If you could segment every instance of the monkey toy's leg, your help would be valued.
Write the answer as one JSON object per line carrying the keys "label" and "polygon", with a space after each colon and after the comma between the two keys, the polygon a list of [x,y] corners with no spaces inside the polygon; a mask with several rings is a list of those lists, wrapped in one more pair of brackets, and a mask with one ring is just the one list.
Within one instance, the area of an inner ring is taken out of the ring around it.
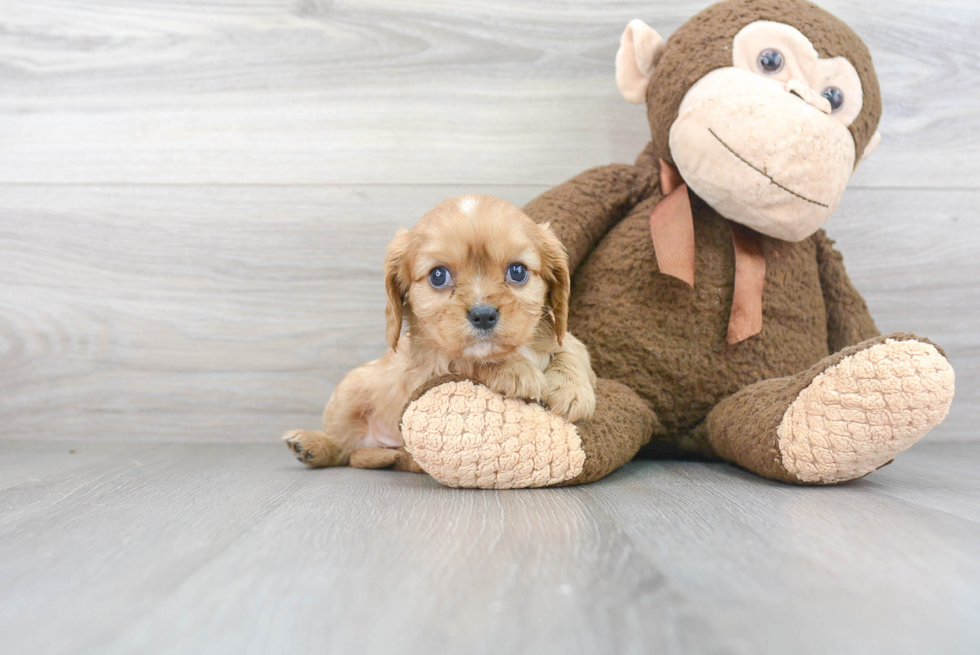
{"label": "monkey toy's leg", "polygon": [[696,430],[694,436],[707,441],[720,457],[770,479],[799,484],[833,484],[860,478],[892,461],[897,455],[911,446],[945,418],[954,393],[954,373],[944,353],[932,343],[908,334],[895,334],[871,339],[832,355],[798,375],[767,380],[751,385],[719,403]]}
{"label": "monkey toy's leg", "polygon": [[[403,414],[402,433],[406,448],[420,467],[440,482],[449,486],[498,489],[572,485],[594,481],[612,472],[630,460],[660,426],[653,412],[633,391],[615,381],[599,380],[597,390],[597,410],[591,419],[573,425],[537,404],[517,399],[505,399],[482,385],[468,380],[440,379],[420,389]],[[385,464],[358,463],[352,454],[352,465],[374,468]]]}

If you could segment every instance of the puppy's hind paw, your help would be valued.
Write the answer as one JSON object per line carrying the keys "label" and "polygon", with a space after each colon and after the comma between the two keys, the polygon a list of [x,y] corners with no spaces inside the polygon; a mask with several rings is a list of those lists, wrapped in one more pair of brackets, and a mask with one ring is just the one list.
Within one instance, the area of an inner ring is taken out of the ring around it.
{"label": "puppy's hind paw", "polygon": [[390,468],[396,471],[402,471],[424,473],[408,452],[403,448],[362,447],[353,450],[349,458],[348,464],[351,468],[372,469],[383,469]]}
{"label": "puppy's hind paw", "polygon": [[326,434],[321,431],[292,430],[285,433],[282,438],[287,447],[291,450],[298,461],[311,467],[320,467],[337,465],[337,450],[330,441]]}

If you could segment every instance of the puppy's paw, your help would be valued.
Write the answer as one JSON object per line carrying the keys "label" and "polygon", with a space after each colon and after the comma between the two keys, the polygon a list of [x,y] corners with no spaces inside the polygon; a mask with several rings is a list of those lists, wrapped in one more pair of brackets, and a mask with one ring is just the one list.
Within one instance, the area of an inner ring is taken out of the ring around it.
{"label": "puppy's paw", "polygon": [[339,465],[339,450],[323,431],[292,430],[284,434],[282,438],[287,447],[293,452],[297,460],[311,467],[321,467]]}
{"label": "puppy's paw", "polygon": [[596,395],[594,389],[590,383],[581,384],[564,375],[558,376],[549,376],[549,392],[547,400],[549,409],[554,413],[562,416],[572,423],[591,418],[596,408]]}
{"label": "puppy's paw", "polygon": [[548,394],[548,383],[543,372],[536,368],[523,364],[512,365],[495,372],[484,381],[489,388],[505,397],[522,399],[539,402],[544,401]]}

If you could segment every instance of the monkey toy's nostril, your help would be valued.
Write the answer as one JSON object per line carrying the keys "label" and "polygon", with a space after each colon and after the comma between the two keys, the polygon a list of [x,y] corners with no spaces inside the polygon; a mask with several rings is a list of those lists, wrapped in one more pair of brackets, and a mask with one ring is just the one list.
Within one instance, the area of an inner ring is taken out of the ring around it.
{"label": "monkey toy's nostril", "polygon": [[498,320],[499,314],[495,308],[484,305],[479,305],[470,310],[468,316],[470,323],[475,327],[482,330],[488,330],[493,328]]}
{"label": "monkey toy's nostril", "polygon": [[810,87],[796,79],[791,79],[785,84],[786,91],[802,100],[813,107],[827,114],[832,113],[832,108],[829,101],[822,95],[812,90]]}

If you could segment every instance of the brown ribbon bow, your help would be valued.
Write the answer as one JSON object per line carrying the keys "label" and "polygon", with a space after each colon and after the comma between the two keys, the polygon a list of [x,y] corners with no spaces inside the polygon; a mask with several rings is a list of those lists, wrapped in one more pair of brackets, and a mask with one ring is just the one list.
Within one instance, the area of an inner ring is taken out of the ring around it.
{"label": "brown ribbon bow", "polygon": [[[687,186],[674,166],[660,159],[660,187],[664,197],[651,213],[650,229],[660,272],[678,278],[694,288],[695,248],[693,217]],[[729,222],[734,243],[735,259],[734,293],[727,335],[727,344],[736,344],[760,332],[762,328],[762,302],[766,265],[759,234],[739,224]]]}

